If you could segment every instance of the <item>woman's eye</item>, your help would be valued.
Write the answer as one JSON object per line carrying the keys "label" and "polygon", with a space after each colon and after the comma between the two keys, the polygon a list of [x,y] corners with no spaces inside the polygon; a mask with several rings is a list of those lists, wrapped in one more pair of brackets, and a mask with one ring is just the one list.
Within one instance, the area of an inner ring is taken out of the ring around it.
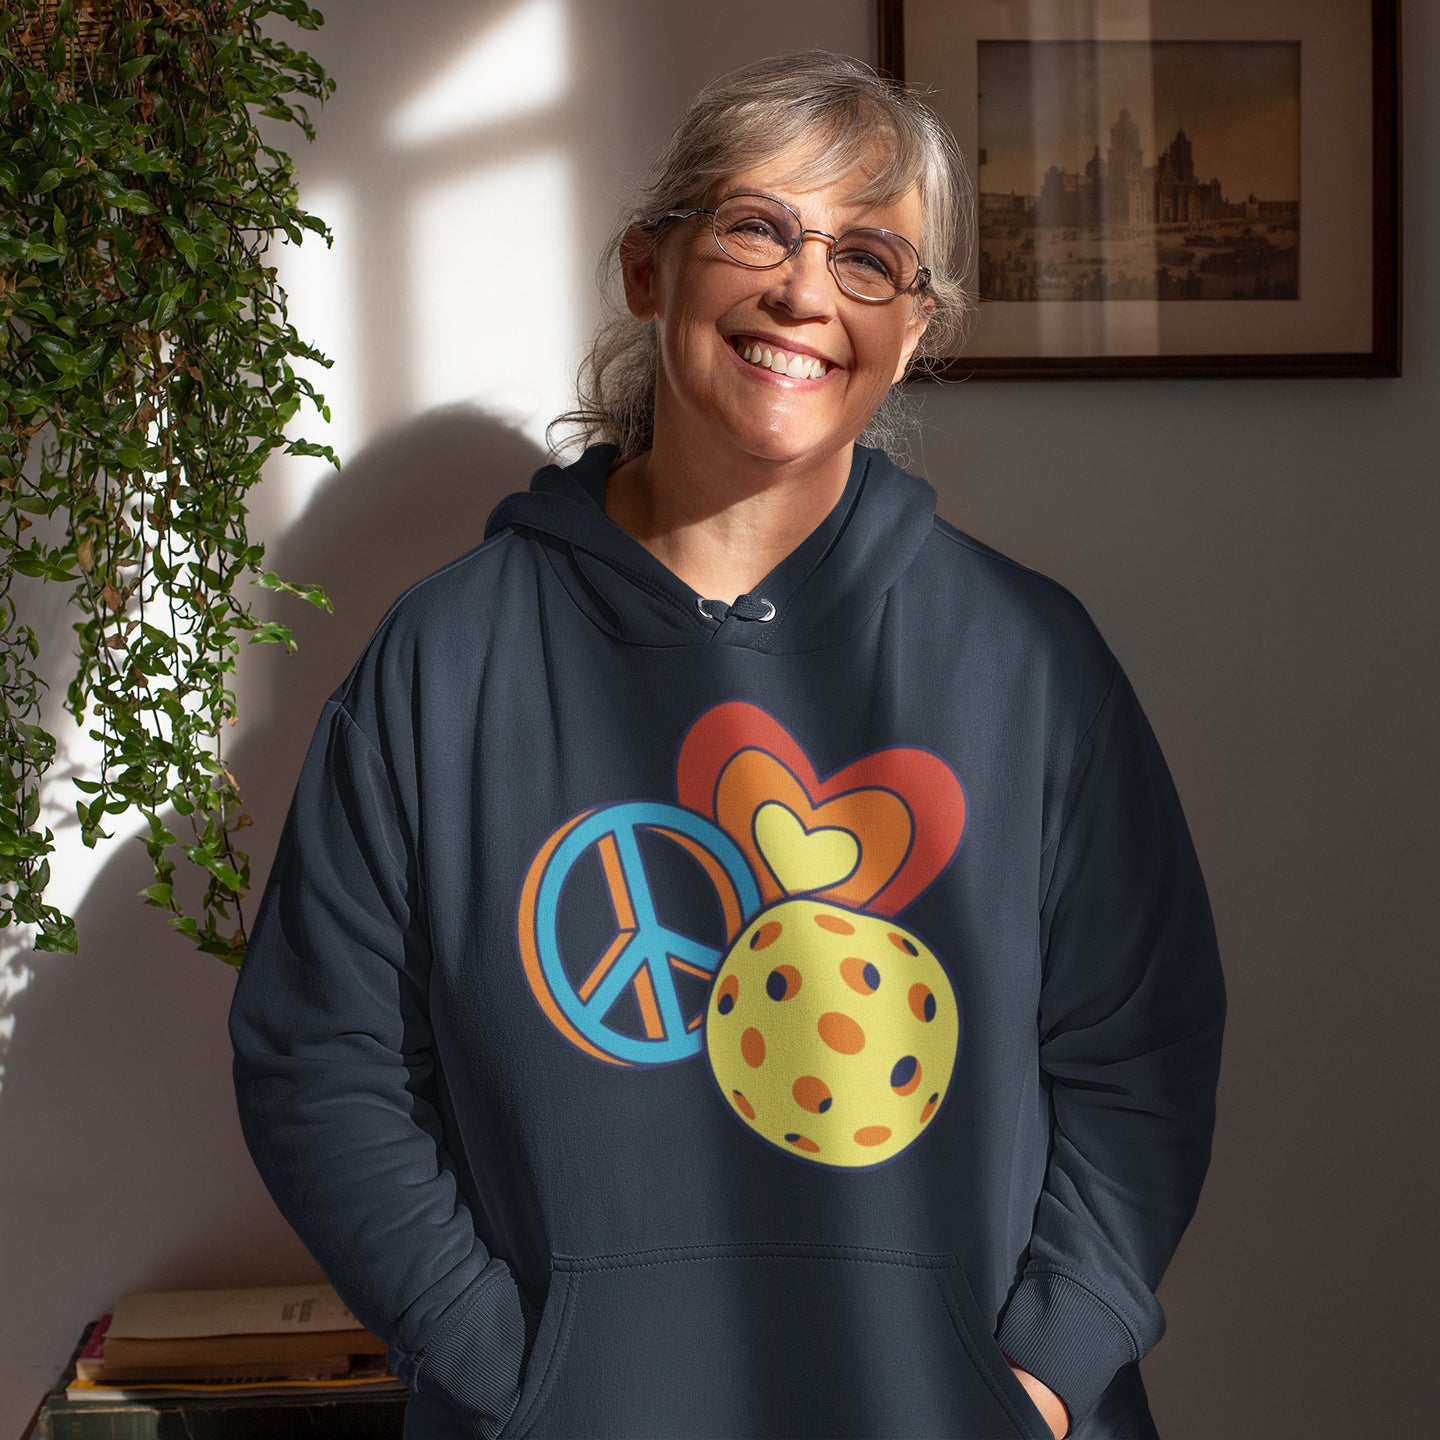
{"label": "woman's eye", "polygon": [[730,224],[728,233],[742,237],[772,240],[783,243],[777,228],[773,224],[762,217],[755,216],[741,219]]}
{"label": "woman's eye", "polygon": [[862,249],[850,249],[837,253],[837,263],[848,269],[866,274],[890,277],[892,273],[891,267],[883,257],[873,252]]}

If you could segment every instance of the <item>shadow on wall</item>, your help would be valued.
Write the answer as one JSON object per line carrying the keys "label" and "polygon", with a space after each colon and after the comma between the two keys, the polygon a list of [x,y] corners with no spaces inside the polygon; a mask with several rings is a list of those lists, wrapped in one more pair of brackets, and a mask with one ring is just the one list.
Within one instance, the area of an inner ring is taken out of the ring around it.
{"label": "shadow on wall", "polygon": [[[83,1327],[128,1289],[278,1283],[320,1273],[269,1202],[248,1160],[235,1116],[225,1020],[235,977],[231,968],[192,950],[135,893],[153,879],[139,841],[125,845],[97,877],[76,916],[82,951],[76,956],[29,956],[34,976],[10,1007],[16,1019],[0,1101],[0,1253],[4,1258],[0,1335],[42,1338],[58,1369]],[[322,583],[335,605],[331,616],[289,596],[263,596],[270,612],[291,625],[300,648],[294,655],[275,645],[251,646],[240,660],[255,676],[242,690],[253,696],[228,758],[255,824],[241,835],[252,858],[252,894],[244,913],[252,921],[304,755],[324,701],[343,680],[386,609],[405,587],[481,542],[485,520],[502,495],[525,488],[544,457],[531,442],[476,409],[433,410],[375,442],[317,490],[307,510],[267,552],[267,563],[288,579]],[[185,822],[172,815],[166,822],[181,837]],[[247,1257],[265,1255],[263,1274]],[[46,1243],[34,1243],[41,1216]]]}

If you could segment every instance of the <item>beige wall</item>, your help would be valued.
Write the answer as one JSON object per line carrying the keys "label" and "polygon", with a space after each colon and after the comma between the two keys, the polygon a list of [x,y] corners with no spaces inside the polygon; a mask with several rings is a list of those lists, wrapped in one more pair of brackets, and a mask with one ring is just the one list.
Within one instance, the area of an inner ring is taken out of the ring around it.
{"label": "beige wall", "polygon": [[[1214,1160],[1199,1211],[1160,1290],[1170,1329],[1144,1367],[1162,1434],[1192,1438],[1416,1434],[1429,1406],[1430,1305],[1416,1278],[1433,1265],[1435,926],[1429,904],[1437,794],[1440,469],[1435,460],[1440,298],[1432,271],[1440,125],[1425,82],[1440,72],[1440,17],[1415,4],[1408,32],[1406,377],[1402,380],[965,384],[927,390],[928,427],[915,464],[936,484],[945,518],[1067,585],[1084,601],[1131,676],[1170,760],[1209,882],[1229,980],[1230,1013]],[[750,57],[813,42],[874,56],[871,0],[739,0],[699,7],[658,0],[552,0],[566,60],[530,111],[522,87],[506,110],[454,136],[399,142],[394,122],[456,59],[488,29],[515,21],[522,0],[432,0],[404,12],[379,0],[333,0],[324,30],[306,40],[341,85],[301,163],[302,194],[338,226],[335,250],[291,257],[296,315],[338,361],[329,381],[346,475],[329,484],[314,466],[279,467],[254,516],[282,573],[325,583],[339,604],[333,621],[295,615],[301,653],[247,655],[233,759],[249,801],[258,889],[318,707],[399,588],[477,541],[494,499],[527,483],[540,422],[592,320],[590,269],[616,194],[703,80]],[[140,846],[123,840],[70,862],[84,946],[79,957],[11,956],[12,994],[0,1013],[0,1433],[16,1434],[83,1326],[125,1289],[256,1283],[317,1275],[253,1174],[233,1116],[225,1022],[232,972],[185,949],[132,895],[146,880]],[[556,227],[535,271],[487,302],[461,222],[476,193],[534,174],[534,225]],[[499,415],[430,407],[469,394]],[[39,617],[62,654],[69,634],[53,610]],[[520,358],[506,375],[494,357],[508,343]],[[455,203],[458,222],[416,228]]]}

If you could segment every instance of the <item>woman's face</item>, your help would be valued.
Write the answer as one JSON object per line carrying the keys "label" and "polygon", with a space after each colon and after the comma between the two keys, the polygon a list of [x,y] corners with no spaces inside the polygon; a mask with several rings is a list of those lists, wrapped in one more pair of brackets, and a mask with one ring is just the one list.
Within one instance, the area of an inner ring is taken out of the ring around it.
{"label": "woman's face", "polygon": [[[808,236],[796,256],[772,270],[751,270],[731,260],[718,248],[707,216],[668,222],[652,254],[644,242],[625,248],[623,267],[628,306],[637,319],[655,321],[659,356],[656,401],[656,441],[704,447],[715,463],[824,463],[845,455],[909,360],[926,322],[910,294],[884,304],[865,303],[840,289],[826,261],[826,241]],[[795,156],[780,155],[773,163],[736,174],[717,194],[759,193],[781,200],[797,212],[804,226],[837,235],[858,225],[892,230],[921,248],[921,202],[917,188],[886,205],[857,204],[846,197],[856,184],[844,180],[801,191],[786,188],[778,178],[799,169]],[[744,356],[757,348],[771,351],[770,368]],[[786,367],[803,373],[776,373],[777,351]]]}

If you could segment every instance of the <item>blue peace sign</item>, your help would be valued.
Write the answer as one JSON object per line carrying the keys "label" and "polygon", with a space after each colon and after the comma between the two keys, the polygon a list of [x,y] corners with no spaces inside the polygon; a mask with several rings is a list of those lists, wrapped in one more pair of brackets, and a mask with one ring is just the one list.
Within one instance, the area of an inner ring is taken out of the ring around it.
{"label": "blue peace sign", "polygon": [[[658,916],[636,833],[646,829],[679,843],[703,867],[720,900],[729,935],[737,934],[761,908],[759,890],[742,852],[725,832],[697,812],[661,802],[633,801],[601,807],[574,824],[545,863],[536,898],[533,939],[545,983],[558,1008],[575,1029],[603,1053],[623,1062],[650,1064],[684,1060],[700,1053],[702,1011],[686,1020],[676,988],[674,966],[693,974],[713,976],[725,953],[663,923]],[[566,876],[593,845],[598,848],[618,927],[617,934],[578,986],[572,983],[562,962],[558,931],[559,902]],[[627,987],[633,986],[646,1029],[643,1039],[611,1028],[604,1018]]]}

